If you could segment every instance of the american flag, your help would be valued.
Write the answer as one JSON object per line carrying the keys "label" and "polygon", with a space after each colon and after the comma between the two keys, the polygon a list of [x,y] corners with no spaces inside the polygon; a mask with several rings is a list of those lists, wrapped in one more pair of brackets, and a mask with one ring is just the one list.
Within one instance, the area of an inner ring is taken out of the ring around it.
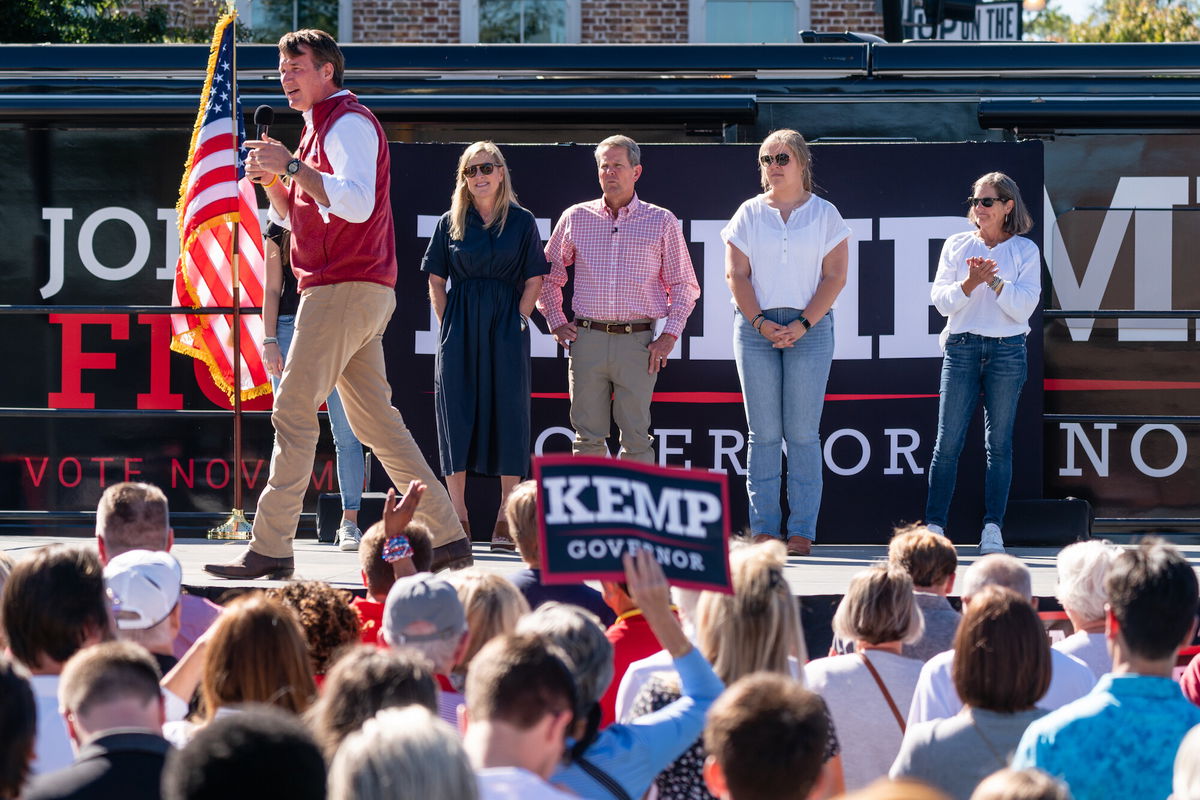
{"label": "american flag", "polygon": [[[265,263],[257,201],[253,184],[244,177],[245,127],[234,71],[234,14],[227,14],[218,22],[214,34],[203,91],[177,207],[181,244],[174,285],[173,304],[182,307],[233,307],[232,275],[233,237],[237,231],[241,290],[239,307],[261,306],[265,281]],[[241,371],[234,381],[233,316],[180,314],[172,316],[173,334],[171,349],[205,361],[215,383],[232,401],[235,382],[241,392],[242,401],[270,392],[270,382],[261,358],[263,323],[258,315],[240,315]]]}

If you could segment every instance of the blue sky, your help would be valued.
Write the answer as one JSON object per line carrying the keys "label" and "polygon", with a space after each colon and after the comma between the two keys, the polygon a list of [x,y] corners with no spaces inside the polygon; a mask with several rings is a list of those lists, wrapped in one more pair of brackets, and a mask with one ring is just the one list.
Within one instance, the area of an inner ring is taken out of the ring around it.
{"label": "blue sky", "polygon": [[1077,21],[1081,21],[1085,19],[1094,6],[1097,4],[1096,0],[1050,0],[1051,6],[1057,8],[1070,16]]}

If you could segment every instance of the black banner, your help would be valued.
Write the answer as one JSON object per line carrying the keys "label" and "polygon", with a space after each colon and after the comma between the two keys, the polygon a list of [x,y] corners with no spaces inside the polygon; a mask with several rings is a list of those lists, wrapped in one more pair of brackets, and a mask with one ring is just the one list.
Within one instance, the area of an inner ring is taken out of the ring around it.
{"label": "black banner", "polygon": [[[1002,169],[1016,179],[1036,220],[1042,220],[1042,144],[1014,143],[814,145],[818,192],[837,206],[853,231],[848,280],[834,311],[836,347],[822,424],[825,487],[818,542],[883,542],[893,525],[922,517],[929,460],[936,432],[941,319],[928,300],[943,239],[969,227],[964,200],[976,176]],[[0,316],[0,345],[7,365],[2,406],[142,410],[156,415],[113,420],[0,418],[0,508],[90,511],[106,485],[126,477],[151,481],[166,489],[174,511],[228,511],[234,480],[242,480],[250,512],[265,481],[273,433],[266,417],[247,420],[243,463],[232,464],[231,419],[169,416],[175,410],[213,410],[228,407],[193,360],[168,351],[169,321],[164,315],[116,313]],[[14,234],[0,260],[0,303],[167,303],[177,243],[172,215],[187,139],[181,131],[98,130],[0,131],[0,155],[17,165],[15,190],[0,200]],[[728,478],[732,529],[745,527],[746,424],[732,352],[733,318],[719,232],[741,202],[759,191],[755,145],[644,145],[640,198],[670,208],[681,220],[703,294],[657,386],[651,418],[658,464],[723,472]],[[395,401],[431,464],[438,465],[432,390],[435,328],[419,263],[436,220],[448,206],[460,144],[392,144],[393,203],[400,268],[395,316],[384,338]],[[520,201],[537,216],[544,239],[565,207],[600,195],[591,146],[502,145]],[[566,359],[534,315],[532,452],[536,455],[570,452]],[[1018,412],[1012,497],[1042,498],[1041,320],[1035,315],[1029,346],[1029,375]],[[978,535],[984,461],[982,425],[978,414],[963,455],[949,534],[965,543]],[[482,531],[495,517],[499,481],[473,477],[467,481],[470,509]],[[315,493],[335,489],[332,444],[325,425],[305,508],[315,510]],[[372,488],[385,488],[388,478],[376,468]],[[269,395],[246,406],[267,410]],[[294,144],[294,133],[281,126],[282,140]],[[1040,244],[1040,225],[1030,236]]]}
{"label": "black banner", "polygon": [[652,552],[670,582],[684,588],[732,592],[728,558],[729,523],[727,483],[723,476],[708,472],[651,466],[623,460],[559,456],[535,459],[533,467],[538,486],[538,517],[541,570],[544,583],[576,583],[586,580],[624,581],[623,556],[645,548]]}

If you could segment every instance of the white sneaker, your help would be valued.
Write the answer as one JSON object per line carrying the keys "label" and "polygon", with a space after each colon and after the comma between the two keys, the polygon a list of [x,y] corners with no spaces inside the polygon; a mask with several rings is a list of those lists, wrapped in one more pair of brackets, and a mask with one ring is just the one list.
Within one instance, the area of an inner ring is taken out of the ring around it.
{"label": "white sneaker", "polygon": [[979,546],[979,555],[1002,554],[1006,552],[1004,547],[1001,529],[994,523],[988,523],[984,527],[981,533],[981,540]]}
{"label": "white sneaker", "polygon": [[355,523],[343,518],[337,533],[336,540],[341,551],[357,551],[362,537],[361,532]]}
{"label": "white sneaker", "polygon": [[944,528],[942,526],[932,523],[928,523],[924,526],[928,529],[927,530],[933,533],[940,535],[945,536]]}

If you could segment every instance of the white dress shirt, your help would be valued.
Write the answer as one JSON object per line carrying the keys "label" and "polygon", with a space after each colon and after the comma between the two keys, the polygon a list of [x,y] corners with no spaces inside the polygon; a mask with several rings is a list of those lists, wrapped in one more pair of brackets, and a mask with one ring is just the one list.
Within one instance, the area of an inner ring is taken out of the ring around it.
{"label": "white dress shirt", "polygon": [[[327,223],[331,214],[351,223],[363,223],[373,214],[375,202],[376,157],[379,141],[374,125],[362,114],[352,112],[344,114],[334,122],[322,141],[322,146],[332,169],[332,174],[322,173],[323,187],[330,202],[328,206],[316,204],[323,220]],[[288,217],[280,218],[272,207],[269,216],[272,221],[290,230]],[[306,126],[312,127],[312,108],[302,113]],[[341,90],[330,97],[348,94],[348,90]]]}
{"label": "white dress shirt", "polygon": [[821,278],[823,258],[852,233],[832,203],[814,195],[791,212],[785,223],[779,211],[767,204],[765,193],[744,202],[720,234],[723,241],[736,247],[749,258],[751,284],[762,309],[787,308],[804,309],[811,302]]}
{"label": "white dress shirt", "polygon": [[[943,350],[948,336],[955,333],[971,333],[988,337],[1005,337],[1029,333],[1028,320],[1038,305],[1041,290],[1040,253],[1034,242],[1020,236],[1013,236],[989,249],[975,231],[966,231],[951,236],[945,241],[931,292],[931,300],[939,312],[949,318],[940,338]],[[968,297],[960,284],[970,276],[966,260],[973,257],[989,258],[996,262],[999,276],[1005,283],[998,295],[985,285],[977,286]]]}
{"label": "white dress shirt", "polygon": [[[949,650],[932,657],[922,668],[912,699],[907,721],[910,726],[921,722],[952,717],[962,709],[964,704],[958,695],[952,676],[953,650]],[[1051,680],[1046,693],[1036,704],[1037,709],[1054,710],[1089,693],[1097,681],[1090,668],[1081,661],[1058,650],[1051,649]]]}

